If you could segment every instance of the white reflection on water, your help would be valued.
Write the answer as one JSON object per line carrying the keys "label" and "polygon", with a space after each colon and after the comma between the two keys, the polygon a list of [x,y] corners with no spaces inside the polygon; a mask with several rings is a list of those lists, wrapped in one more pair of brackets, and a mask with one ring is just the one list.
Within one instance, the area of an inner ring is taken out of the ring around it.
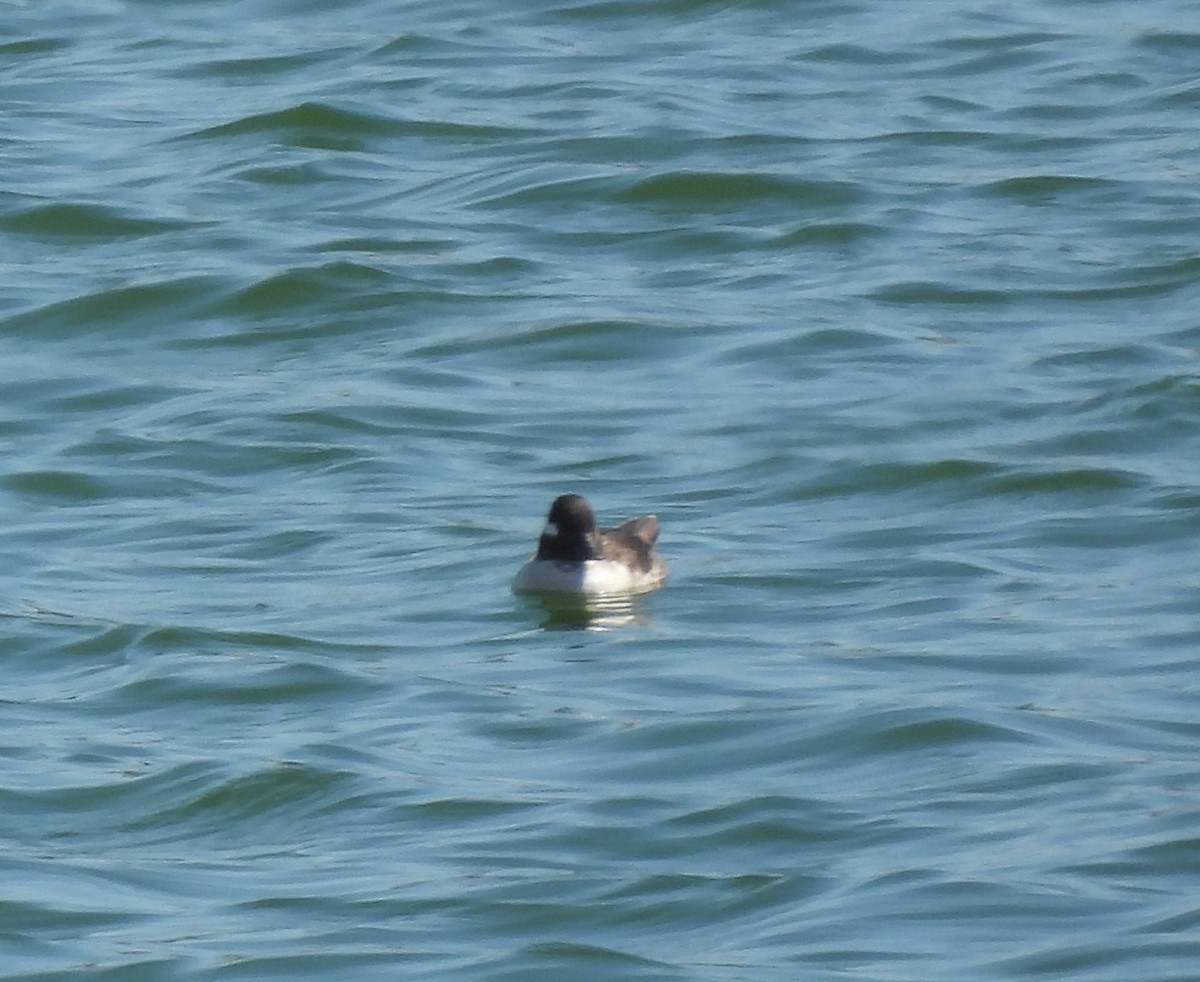
{"label": "white reflection on water", "polygon": [[635,623],[646,623],[650,620],[640,605],[638,596],[621,594],[587,596],[563,593],[555,594],[528,594],[521,597],[523,603],[542,614],[541,628],[552,630],[576,630],[609,631]]}

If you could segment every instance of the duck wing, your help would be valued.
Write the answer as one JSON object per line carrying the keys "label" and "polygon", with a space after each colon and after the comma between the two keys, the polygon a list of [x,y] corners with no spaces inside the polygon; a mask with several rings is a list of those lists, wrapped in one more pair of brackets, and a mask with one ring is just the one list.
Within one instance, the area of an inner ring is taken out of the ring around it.
{"label": "duck wing", "polygon": [[659,523],[656,515],[650,515],[645,517],[629,519],[607,533],[621,540],[637,540],[648,546],[654,545],[659,535]]}
{"label": "duck wing", "polygon": [[603,557],[643,571],[649,571],[654,565],[653,546],[659,535],[659,525],[656,516],[648,516],[641,518],[631,519],[612,529],[601,532]]}

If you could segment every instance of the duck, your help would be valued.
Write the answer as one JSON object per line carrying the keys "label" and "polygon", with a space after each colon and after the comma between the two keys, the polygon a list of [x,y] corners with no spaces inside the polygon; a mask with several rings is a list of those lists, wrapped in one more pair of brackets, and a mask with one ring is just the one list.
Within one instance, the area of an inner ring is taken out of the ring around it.
{"label": "duck", "polygon": [[611,529],[598,529],[593,509],[583,496],[571,493],[558,496],[550,507],[545,528],[538,541],[536,551],[517,573],[513,581],[513,590],[519,593],[549,593],[594,596],[644,593],[661,586],[667,575],[666,565],[654,549],[659,533],[658,518],[653,515],[630,519]]}

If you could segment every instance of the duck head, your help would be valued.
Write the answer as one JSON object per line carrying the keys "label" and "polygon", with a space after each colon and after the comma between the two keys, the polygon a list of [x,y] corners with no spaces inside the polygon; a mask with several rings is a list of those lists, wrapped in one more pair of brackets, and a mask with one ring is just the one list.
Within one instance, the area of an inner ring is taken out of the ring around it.
{"label": "duck head", "polygon": [[594,513],[586,499],[576,494],[567,494],[559,497],[554,501],[549,511],[546,527],[538,541],[537,559],[578,562],[599,558],[600,544]]}

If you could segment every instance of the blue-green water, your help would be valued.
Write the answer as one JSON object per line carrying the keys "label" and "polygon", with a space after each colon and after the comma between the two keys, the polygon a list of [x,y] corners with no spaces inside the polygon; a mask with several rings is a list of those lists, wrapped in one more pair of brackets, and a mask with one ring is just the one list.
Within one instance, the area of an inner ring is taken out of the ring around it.
{"label": "blue-green water", "polygon": [[[0,979],[121,980],[1084,980],[1193,982],[1200,974],[1200,7],[1189,0],[980,4],[680,0],[67,2],[0,3],[0,446]],[[626,615],[580,626],[508,593],[554,494],[583,491],[607,521],[657,511],[673,579]]]}

